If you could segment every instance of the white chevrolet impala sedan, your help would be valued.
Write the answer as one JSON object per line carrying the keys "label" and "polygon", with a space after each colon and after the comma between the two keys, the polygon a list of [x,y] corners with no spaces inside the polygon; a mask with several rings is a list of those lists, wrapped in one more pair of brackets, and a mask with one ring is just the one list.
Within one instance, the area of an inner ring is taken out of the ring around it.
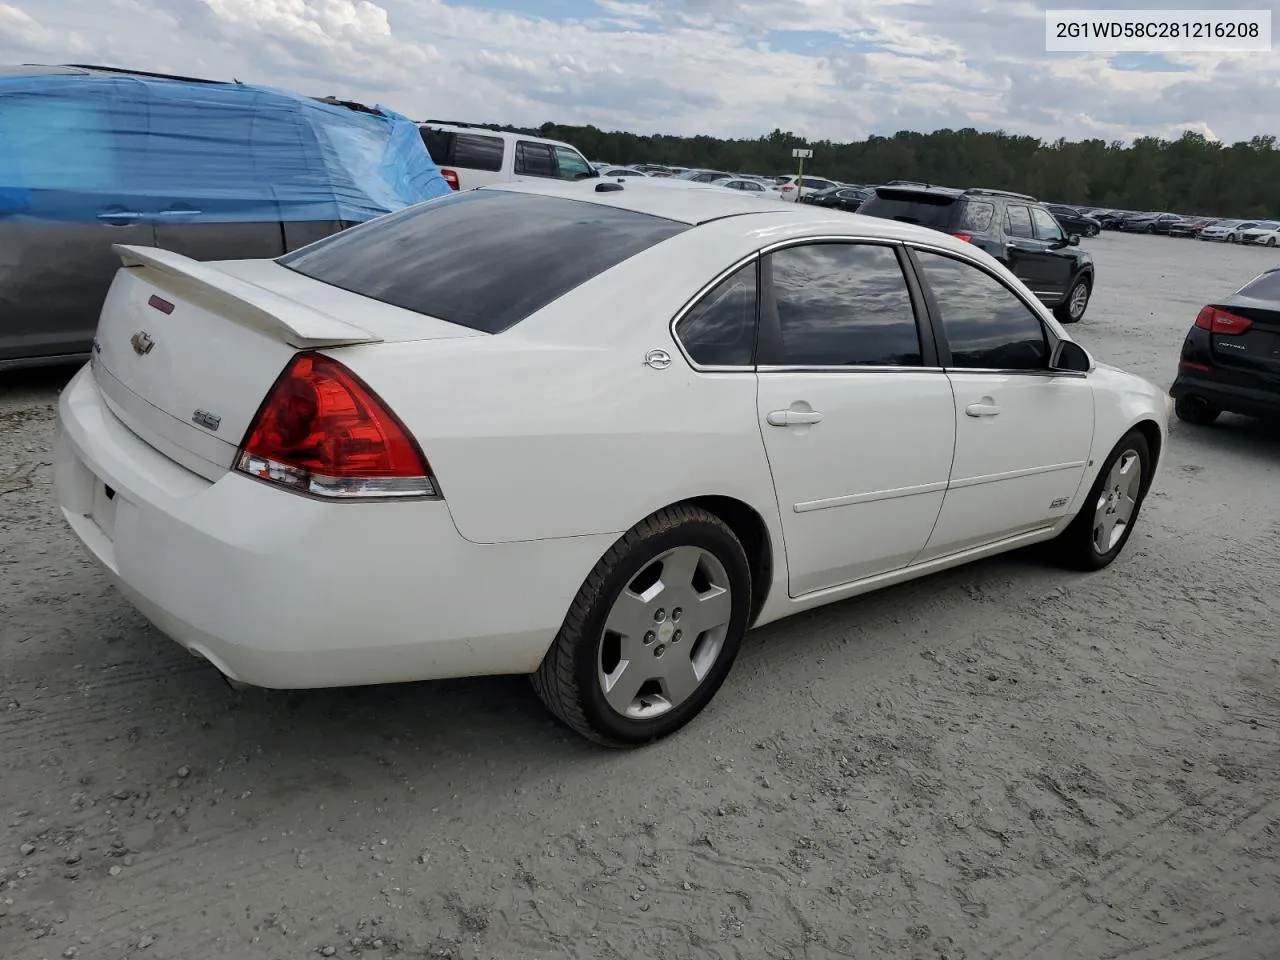
{"label": "white chevrolet impala sedan", "polygon": [[103,309],[91,360],[62,394],[55,477],[64,518],[124,595],[163,632],[237,683],[276,688],[343,686],[488,674],[531,674],[539,697],[570,727],[605,745],[637,745],[677,730],[704,708],[726,678],[748,627],[1042,540],[1070,567],[1095,571],[1112,562],[1129,538],[1165,445],[1169,398],[1145,380],[1094,362],[1018,279],[973,245],[925,228],[800,205],[764,202],[715,187],[684,190],[592,182],[487,187],[423,203],[327,238],[279,259],[204,263],[155,248],[119,246],[122,264]]}

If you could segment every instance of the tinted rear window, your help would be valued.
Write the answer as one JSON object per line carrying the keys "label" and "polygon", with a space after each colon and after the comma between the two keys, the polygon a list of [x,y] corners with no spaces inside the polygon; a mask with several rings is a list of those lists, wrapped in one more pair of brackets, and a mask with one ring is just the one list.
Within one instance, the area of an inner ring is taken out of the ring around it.
{"label": "tinted rear window", "polygon": [[420,129],[423,141],[435,164],[444,167],[460,167],[469,169],[496,172],[501,170],[504,153],[504,142],[502,138],[482,135],[457,133],[422,127]]}
{"label": "tinted rear window", "polygon": [[1280,270],[1273,270],[1258,277],[1242,288],[1238,293],[1240,295],[1262,300],[1280,301]]}
{"label": "tinted rear window", "polygon": [[968,201],[960,205],[959,213],[952,228],[960,232],[982,233],[990,228],[995,212],[995,207],[991,203],[978,201]]}
{"label": "tinted rear window", "polygon": [[504,331],[554,300],[632,256],[688,229],[687,225],[657,217],[575,200],[494,190],[465,191],[412,206],[326,238],[278,259],[279,263],[308,277],[385,303],[489,333]]}
{"label": "tinted rear window", "polygon": [[504,150],[504,142],[502,138],[468,134],[456,134],[451,163],[460,167],[484,171],[496,172],[502,169]]}
{"label": "tinted rear window", "polygon": [[956,198],[947,195],[907,190],[879,189],[859,209],[858,213],[946,230],[950,225],[956,209]]}

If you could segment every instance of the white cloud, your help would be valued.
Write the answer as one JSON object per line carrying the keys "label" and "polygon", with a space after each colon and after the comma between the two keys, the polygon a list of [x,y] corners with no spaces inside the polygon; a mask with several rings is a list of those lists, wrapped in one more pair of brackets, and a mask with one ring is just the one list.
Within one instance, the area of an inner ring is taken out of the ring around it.
{"label": "white cloud", "polygon": [[[0,0],[0,61],[101,62],[152,70],[265,83],[387,104],[412,116],[535,124],[548,120],[646,132],[752,136],[780,127],[819,139],[843,139],[944,125],[1002,129],[1046,137],[1128,139],[1138,135],[1177,135],[1183,128],[1215,132],[1225,140],[1249,137],[1275,122],[1274,91],[1280,87],[1280,62],[1269,54],[1171,54],[1149,69],[1118,69],[1105,55],[1044,53],[1044,0],[600,0],[575,0],[575,19],[559,15],[552,0]],[[1204,6],[1203,0],[1150,0],[1149,8]],[[1070,6],[1109,6],[1104,0],[1075,0]]]}

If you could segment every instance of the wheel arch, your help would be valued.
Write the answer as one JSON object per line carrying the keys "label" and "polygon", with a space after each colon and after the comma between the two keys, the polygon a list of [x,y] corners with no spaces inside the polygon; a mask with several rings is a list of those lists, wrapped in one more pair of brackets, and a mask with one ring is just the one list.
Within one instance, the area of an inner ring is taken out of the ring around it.
{"label": "wheel arch", "polygon": [[1153,482],[1161,460],[1164,442],[1164,435],[1159,426],[1153,419],[1141,419],[1135,423],[1131,429],[1139,432],[1145,439],[1152,456],[1152,464],[1142,481],[1144,492],[1150,488]]}
{"label": "wheel arch", "polygon": [[704,495],[690,498],[681,502],[707,510],[725,523],[738,539],[747,555],[752,575],[752,587],[750,624],[755,623],[768,597],[776,568],[772,536],[764,517],[753,507],[738,498],[721,495]]}

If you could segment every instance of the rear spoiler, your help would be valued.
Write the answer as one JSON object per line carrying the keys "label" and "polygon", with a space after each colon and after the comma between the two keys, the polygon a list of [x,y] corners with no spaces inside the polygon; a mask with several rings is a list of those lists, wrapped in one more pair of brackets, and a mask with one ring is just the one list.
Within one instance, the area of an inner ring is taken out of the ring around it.
{"label": "rear spoiler", "polygon": [[178,289],[212,302],[231,319],[278,336],[293,347],[307,348],[381,342],[382,338],[368,331],[252,283],[230,275],[209,264],[160,248],[121,244],[112,244],[125,268],[142,266],[160,272]]}

